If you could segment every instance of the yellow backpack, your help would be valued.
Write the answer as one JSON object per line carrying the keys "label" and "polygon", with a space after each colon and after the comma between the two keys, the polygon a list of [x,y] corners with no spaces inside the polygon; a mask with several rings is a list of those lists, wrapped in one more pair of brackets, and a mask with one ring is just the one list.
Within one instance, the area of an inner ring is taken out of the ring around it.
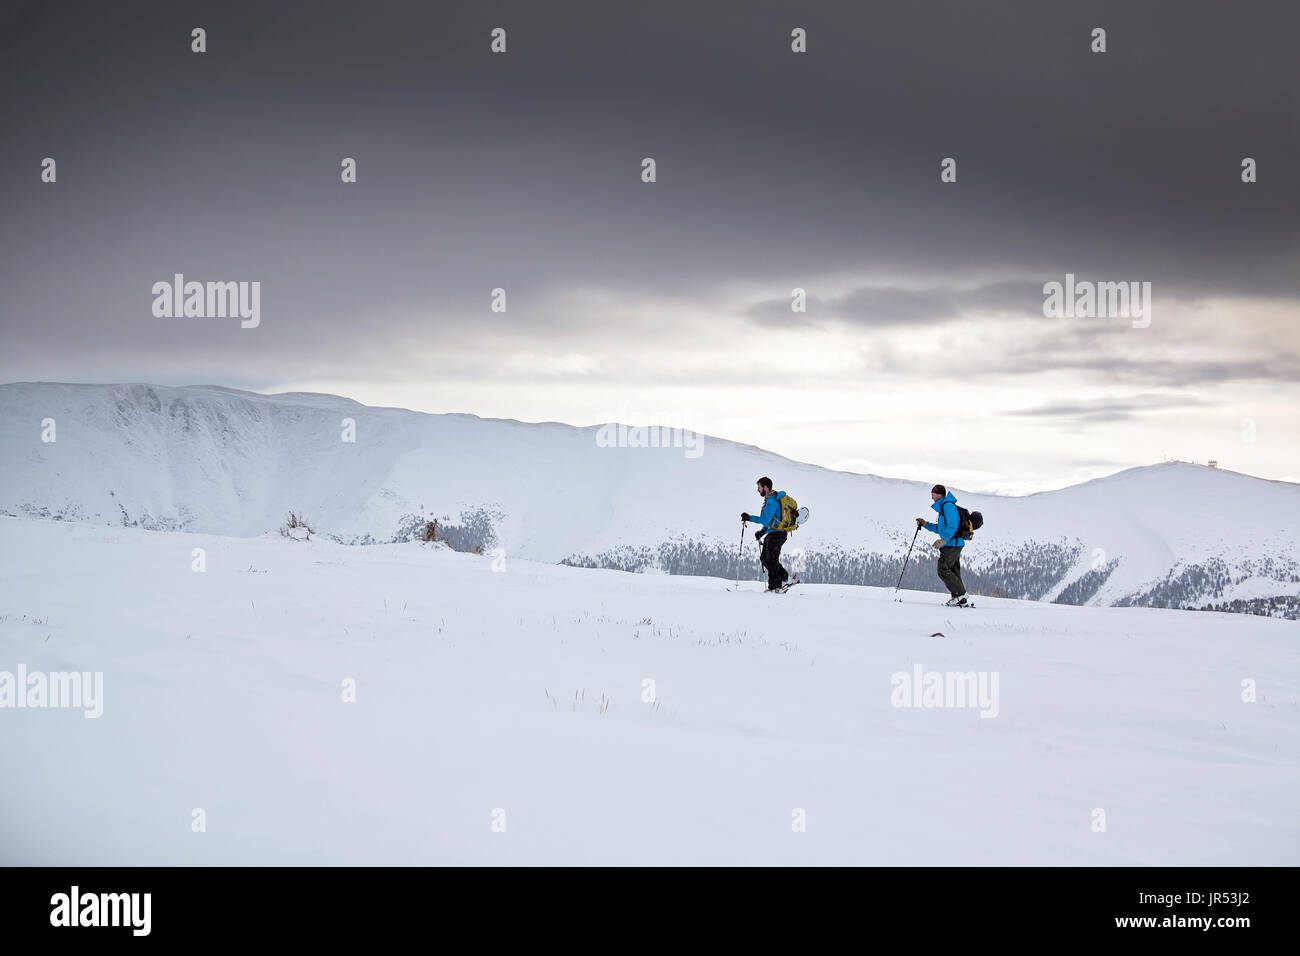
{"label": "yellow backpack", "polygon": [[781,511],[776,525],[773,530],[790,532],[797,529],[798,508],[797,501],[787,493],[780,501]]}

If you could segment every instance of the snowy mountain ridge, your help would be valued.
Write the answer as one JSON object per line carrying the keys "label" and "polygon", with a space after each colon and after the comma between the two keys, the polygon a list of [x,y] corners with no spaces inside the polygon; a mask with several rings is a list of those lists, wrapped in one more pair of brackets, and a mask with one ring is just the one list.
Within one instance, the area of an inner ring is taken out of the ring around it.
{"label": "snowy mountain ridge", "polygon": [[[409,540],[432,518],[455,548],[586,566],[753,578],[757,565],[756,545],[746,533],[738,563],[738,512],[759,509],[753,480],[766,473],[813,511],[810,525],[793,535],[785,553],[807,580],[893,586],[917,516],[933,517],[926,482],[837,472],[722,439],[700,436],[700,447],[629,447],[609,440],[613,430],[364,406],[350,399],[315,393],[264,395],[224,387],[15,383],[0,386],[0,509],[14,515],[249,537],[277,532],[291,510],[308,518],[318,533],[347,544]],[[1015,498],[954,492],[965,507],[983,512],[987,521],[963,559],[974,592],[1076,604],[1210,607],[1296,617],[1300,608],[1300,536],[1286,530],[1300,513],[1300,486],[1180,462],[1137,468],[1061,490]],[[904,584],[937,590],[929,534],[922,533]]]}

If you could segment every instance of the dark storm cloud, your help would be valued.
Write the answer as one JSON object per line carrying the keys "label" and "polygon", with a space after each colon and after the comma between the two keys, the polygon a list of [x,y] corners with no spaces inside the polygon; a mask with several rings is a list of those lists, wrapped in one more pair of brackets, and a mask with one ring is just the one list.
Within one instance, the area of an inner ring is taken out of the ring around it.
{"label": "dark storm cloud", "polygon": [[1086,402],[1048,404],[1025,409],[1005,410],[1000,414],[1023,417],[1065,419],[1094,423],[1129,420],[1153,412],[1205,406],[1207,402],[1188,396],[1139,395],[1123,399],[1108,399]]}
{"label": "dark storm cloud", "polygon": [[1114,381],[1141,385],[1171,387],[1235,382],[1266,381],[1289,383],[1300,381],[1300,352],[1287,350],[1266,354],[1227,355],[1214,358],[1167,358],[1152,350],[1137,354],[1113,348],[1087,348],[1049,337],[1029,346],[1022,346],[1001,352],[993,351],[979,354],[980,373],[999,374],[1081,372],[1104,376]]}
{"label": "dark storm cloud", "polygon": [[[1004,281],[965,288],[939,286],[908,288],[894,286],[860,287],[838,297],[807,296],[807,320],[814,322],[825,317],[871,327],[912,326],[949,321],[962,315],[976,313],[1006,313],[1041,316],[1043,297],[1041,283]],[[792,314],[790,299],[770,299],[746,309],[746,314],[763,323],[780,325],[789,324]]]}
{"label": "dark storm cloud", "polygon": [[[253,359],[288,369],[312,356],[335,362],[409,351],[414,344],[490,330],[568,347],[600,321],[599,313],[556,307],[571,290],[597,286],[625,302],[707,300],[730,283],[771,284],[773,299],[800,285],[830,318],[866,326],[923,326],[971,312],[1041,308],[1041,281],[1076,275],[1153,281],[1168,294],[1295,297],[1300,197],[1291,173],[1300,148],[1295,42],[1300,7],[1272,2],[1084,5],[1036,0],[987,6],[954,0],[921,4],[664,2],[643,5],[598,2],[406,4],[56,4],[11,6],[0,12],[0,243],[0,330],[15,353],[74,363],[76,356],[139,355],[140,378],[178,354],[209,357],[215,377]],[[180,271],[196,279],[261,279],[266,320],[253,339],[204,323],[161,323],[148,314],[150,284]],[[873,281],[838,299],[816,289],[817,276],[862,273]],[[1168,368],[1165,379],[1241,375],[1228,362]],[[344,155],[358,158],[360,182],[341,186],[337,166]],[[1260,161],[1260,182],[1240,184],[1237,165],[1246,154]],[[509,53],[487,53],[491,27],[509,29]],[[808,29],[809,54],[789,53],[791,26]],[[1089,30],[1107,27],[1110,53],[1089,53]],[[39,160],[58,158],[59,183],[38,183]],[[958,159],[958,183],[939,183],[939,159]],[[206,27],[209,53],[189,53],[189,30]],[[486,311],[495,286],[508,289],[510,312]],[[639,183],[641,157],[657,158],[659,182]],[[1055,355],[1056,368],[1093,359]],[[1030,277],[1003,286],[990,275]]]}

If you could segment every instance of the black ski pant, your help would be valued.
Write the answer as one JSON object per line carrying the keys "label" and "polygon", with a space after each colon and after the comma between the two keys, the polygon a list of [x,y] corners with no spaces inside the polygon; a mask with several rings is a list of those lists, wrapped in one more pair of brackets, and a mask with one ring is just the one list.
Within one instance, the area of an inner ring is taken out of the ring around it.
{"label": "black ski pant", "polygon": [[780,552],[788,536],[788,532],[780,531],[771,531],[764,536],[761,553],[761,562],[768,575],[768,588],[773,589],[782,585],[789,577],[788,573],[780,563]]}
{"label": "black ski pant", "polygon": [[959,597],[967,592],[961,576],[960,561],[962,548],[954,546],[946,546],[941,548],[938,563],[938,575],[949,591],[952,597]]}

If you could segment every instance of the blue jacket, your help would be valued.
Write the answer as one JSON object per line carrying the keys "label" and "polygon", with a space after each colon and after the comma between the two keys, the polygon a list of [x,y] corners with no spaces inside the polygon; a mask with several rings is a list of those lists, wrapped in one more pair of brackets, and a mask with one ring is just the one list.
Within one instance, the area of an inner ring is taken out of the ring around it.
{"label": "blue jacket", "polygon": [[959,519],[955,498],[951,492],[930,506],[938,513],[938,521],[934,523],[928,523],[924,526],[927,530],[937,534],[943,539],[944,546],[964,547],[965,540],[955,536],[958,529]]}
{"label": "blue jacket", "polygon": [[761,514],[757,516],[751,515],[748,520],[758,523],[767,531],[775,530],[776,525],[780,523],[781,507],[779,501],[787,495],[782,491],[777,491],[765,499],[765,503]]}

